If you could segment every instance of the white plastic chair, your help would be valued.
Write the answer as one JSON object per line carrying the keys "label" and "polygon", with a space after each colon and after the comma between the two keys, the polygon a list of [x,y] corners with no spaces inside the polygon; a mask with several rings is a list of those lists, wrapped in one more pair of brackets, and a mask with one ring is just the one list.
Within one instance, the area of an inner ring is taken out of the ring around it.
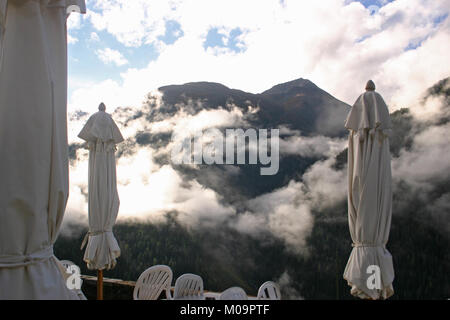
{"label": "white plastic chair", "polygon": [[219,300],[248,300],[248,297],[246,293],[242,288],[238,287],[230,287],[221,293],[218,299]]}
{"label": "white plastic chair", "polygon": [[133,293],[133,300],[157,300],[162,292],[165,290],[166,298],[171,299],[170,287],[172,282],[173,274],[171,268],[165,265],[155,265],[145,270],[139,277],[136,283]]}
{"label": "white plastic chair", "polygon": [[205,300],[203,284],[203,281],[201,277],[194,274],[188,273],[182,275],[177,279],[175,283],[173,300]]}
{"label": "white plastic chair", "polygon": [[281,300],[281,295],[280,290],[278,285],[272,281],[267,281],[261,285],[258,291],[257,298],[259,300]]}

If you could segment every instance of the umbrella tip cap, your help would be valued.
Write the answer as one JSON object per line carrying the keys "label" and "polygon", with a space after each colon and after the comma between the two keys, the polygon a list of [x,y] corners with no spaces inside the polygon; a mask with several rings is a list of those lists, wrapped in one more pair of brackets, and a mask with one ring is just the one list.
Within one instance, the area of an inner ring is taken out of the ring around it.
{"label": "umbrella tip cap", "polygon": [[365,90],[366,89],[368,91],[374,91],[376,87],[375,86],[374,82],[372,80],[368,80],[366,84]]}

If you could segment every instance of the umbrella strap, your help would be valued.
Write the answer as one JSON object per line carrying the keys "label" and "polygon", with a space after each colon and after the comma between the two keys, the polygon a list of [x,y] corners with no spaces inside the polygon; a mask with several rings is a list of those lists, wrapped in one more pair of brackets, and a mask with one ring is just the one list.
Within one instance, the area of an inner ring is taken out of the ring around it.
{"label": "umbrella strap", "polygon": [[384,245],[382,244],[366,243],[352,243],[352,247],[356,248],[359,247],[384,247]]}
{"label": "umbrella strap", "polygon": [[112,230],[102,230],[100,231],[91,231],[87,232],[83,239],[82,244],[80,249],[82,250],[87,243],[89,236],[94,236],[109,232],[112,232]]}
{"label": "umbrella strap", "polygon": [[14,268],[23,267],[40,262],[47,260],[54,256],[53,249],[53,245],[48,246],[42,249],[27,255],[8,255],[0,256],[0,268]]}
{"label": "umbrella strap", "polygon": [[101,152],[114,152],[118,149],[117,148],[114,142],[110,141],[106,141],[106,142],[99,139],[98,138],[96,142],[94,142],[92,141],[88,143],[88,148],[90,151]]}

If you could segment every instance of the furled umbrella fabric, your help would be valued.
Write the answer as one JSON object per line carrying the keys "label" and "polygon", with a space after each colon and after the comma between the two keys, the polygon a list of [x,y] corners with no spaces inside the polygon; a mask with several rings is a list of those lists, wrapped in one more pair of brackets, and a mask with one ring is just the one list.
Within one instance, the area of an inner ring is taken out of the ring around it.
{"label": "furled umbrella fabric", "polygon": [[110,269],[114,267],[116,263],[116,258],[120,256],[120,249],[116,240],[113,234],[112,229],[117,217],[120,203],[117,189],[115,156],[116,144],[124,140],[117,126],[111,116],[100,107],[98,112],[94,114],[90,117],[78,136],[87,142],[89,147],[89,178],[88,189],[89,231],[83,242],[82,249],[87,242],[84,259],[87,264],[88,268],[97,270]]}
{"label": "furled umbrella fabric", "polygon": [[348,116],[345,126],[349,130],[348,147],[348,216],[350,233],[353,244],[353,248],[344,272],[344,277],[351,288],[351,294],[364,299],[386,299],[393,294],[393,287],[394,271],[391,253],[386,249],[390,230],[392,210],[391,166],[390,162],[389,137],[391,125],[388,109],[381,95],[374,91],[374,84],[369,82],[367,91],[359,96]]}
{"label": "furled umbrella fabric", "polygon": [[0,0],[0,178],[0,299],[79,299],[75,291],[69,290],[61,271],[59,262],[53,253],[53,245],[57,238],[68,198],[68,155],[67,132],[67,34],[66,25],[67,11],[77,7],[76,11],[85,12],[85,0],[35,1],[28,0],[16,1]]}

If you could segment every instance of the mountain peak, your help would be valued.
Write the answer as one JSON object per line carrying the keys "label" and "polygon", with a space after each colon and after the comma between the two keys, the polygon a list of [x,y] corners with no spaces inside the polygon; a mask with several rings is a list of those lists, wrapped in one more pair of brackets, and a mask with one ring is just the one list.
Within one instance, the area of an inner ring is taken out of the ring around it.
{"label": "mountain peak", "polygon": [[214,82],[200,81],[202,82],[191,82],[180,85],[173,85],[163,86],[157,89],[160,91],[164,92],[170,90],[175,90],[180,89],[187,90],[191,91],[191,90],[195,91],[200,90],[200,91],[211,90],[229,90],[229,88],[222,84]]}
{"label": "mountain peak", "polygon": [[289,92],[294,89],[298,88],[305,89],[309,89],[318,88],[314,83],[307,79],[300,78],[298,79],[287,82],[275,85],[270,89],[263,92],[262,94],[285,94]]}

